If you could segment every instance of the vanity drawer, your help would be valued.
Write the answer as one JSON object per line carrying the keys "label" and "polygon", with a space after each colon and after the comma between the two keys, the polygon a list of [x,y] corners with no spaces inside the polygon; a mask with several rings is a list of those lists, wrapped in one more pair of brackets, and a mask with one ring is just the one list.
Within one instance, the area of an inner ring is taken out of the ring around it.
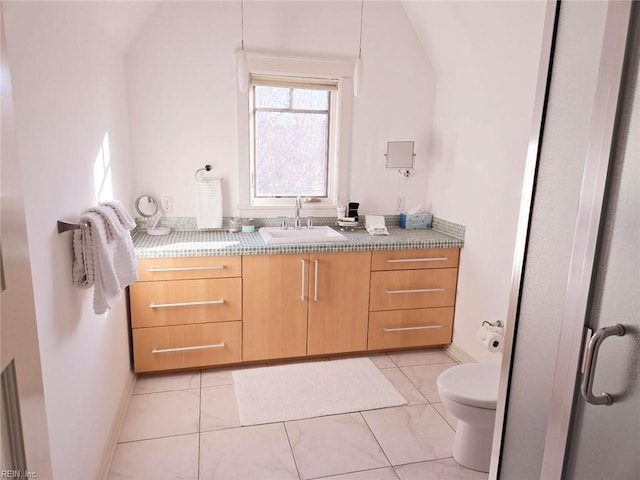
{"label": "vanity drawer", "polygon": [[372,271],[389,270],[402,270],[448,268],[458,268],[459,249],[453,248],[451,249],[427,249],[405,250],[377,251],[373,252],[372,257]]}
{"label": "vanity drawer", "polygon": [[241,277],[241,256],[210,256],[208,257],[155,258],[145,259],[138,259],[138,271],[139,281],[172,280],[210,278]]}
{"label": "vanity drawer", "polygon": [[242,278],[229,278],[227,279],[211,279],[183,280],[152,282],[135,282],[130,288],[132,328],[227,321],[242,319]]}
{"label": "vanity drawer", "polygon": [[370,311],[374,311],[453,306],[455,302],[457,275],[457,268],[443,269],[412,270],[398,271],[380,271],[371,273]]}
{"label": "vanity drawer", "polygon": [[134,361],[135,373],[198,367],[240,362],[242,358],[241,352],[242,344],[242,321],[146,328],[133,329]]}
{"label": "vanity drawer", "polygon": [[382,312],[371,312],[369,318],[368,349],[375,350],[449,344],[452,339],[452,328],[454,312],[454,307],[388,311]]}

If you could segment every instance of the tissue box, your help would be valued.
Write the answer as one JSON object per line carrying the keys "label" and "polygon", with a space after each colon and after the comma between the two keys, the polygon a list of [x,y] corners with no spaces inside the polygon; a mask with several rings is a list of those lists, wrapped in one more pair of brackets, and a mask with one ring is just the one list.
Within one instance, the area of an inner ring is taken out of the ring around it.
{"label": "tissue box", "polygon": [[400,213],[400,227],[404,229],[432,229],[432,221],[433,215],[430,213],[412,214]]}

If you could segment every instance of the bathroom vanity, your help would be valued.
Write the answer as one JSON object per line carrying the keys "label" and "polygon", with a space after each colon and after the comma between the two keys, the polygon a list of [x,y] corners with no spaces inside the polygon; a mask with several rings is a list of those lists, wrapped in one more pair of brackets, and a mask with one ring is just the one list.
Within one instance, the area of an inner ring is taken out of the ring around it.
{"label": "bathroom vanity", "polygon": [[268,245],[255,233],[195,232],[179,231],[165,237],[149,238],[142,231],[134,234],[140,280],[130,287],[130,304],[135,372],[161,371],[310,356],[318,356],[446,344],[451,342],[461,239],[433,230],[414,231],[391,228],[389,237],[376,237],[360,232],[344,233],[349,240],[338,244],[320,243]]}

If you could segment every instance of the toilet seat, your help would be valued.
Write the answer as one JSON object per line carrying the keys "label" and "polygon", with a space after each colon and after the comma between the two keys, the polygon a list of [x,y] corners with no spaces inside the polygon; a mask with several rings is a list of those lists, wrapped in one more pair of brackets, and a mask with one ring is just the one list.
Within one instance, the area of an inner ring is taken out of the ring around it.
{"label": "toilet seat", "polygon": [[473,407],[495,410],[497,403],[500,371],[500,367],[496,365],[478,364],[463,364],[448,369],[439,375],[437,382],[439,391],[453,401]]}

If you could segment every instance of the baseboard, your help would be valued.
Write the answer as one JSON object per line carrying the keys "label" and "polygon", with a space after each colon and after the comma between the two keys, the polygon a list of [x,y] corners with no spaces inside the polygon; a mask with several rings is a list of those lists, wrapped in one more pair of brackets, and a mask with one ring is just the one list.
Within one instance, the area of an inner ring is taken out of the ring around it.
{"label": "baseboard", "polygon": [[108,449],[106,449],[101,464],[102,466],[99,478],[101,478],[106,480],[109,474],[113,457],[118,440],[124,421],[135,383],[136,375],[132,372],[131,372],[126,386],[121,397],[109,437],[108,444]]}
{"label": "baseboard", "polygon": [[443,350],[457,361],[461,363],[478,363],[476,359],[475,359],[469,355],[459,347],[453,343],[443,347]]}

